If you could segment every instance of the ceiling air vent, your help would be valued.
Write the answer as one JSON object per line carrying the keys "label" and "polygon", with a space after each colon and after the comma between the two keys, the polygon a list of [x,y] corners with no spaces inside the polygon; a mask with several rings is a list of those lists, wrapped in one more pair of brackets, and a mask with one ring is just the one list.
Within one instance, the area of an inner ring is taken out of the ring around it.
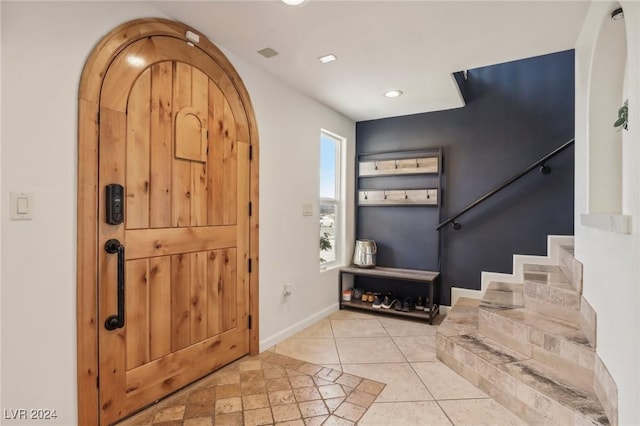
{"label": "ceiling air vent", "polygon": [[279,53],[273,49],[268,47],[258,51],[257,53],[261,55],[266,58],[271,58],[278,55]]}

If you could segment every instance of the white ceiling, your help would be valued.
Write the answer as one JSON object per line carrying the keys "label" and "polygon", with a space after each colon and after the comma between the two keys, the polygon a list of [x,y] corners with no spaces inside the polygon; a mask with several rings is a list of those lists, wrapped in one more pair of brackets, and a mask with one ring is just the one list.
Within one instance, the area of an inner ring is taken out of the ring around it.
{"label": "white ceiling", "polygon": [[[366,120],[462,107],[463,102],[451,75],[454,72],[573,48],[585,17],[589,1],[380,1],[310,0],[303,6],[286,6],[279,0],[236,0],[232,1],[149,1],[159,11],[200,31],[213,42],[245,60],[261,67],[303,92],[356,121]],[[280,54],[268,60],[256,52],[267,47],[275,49]],[[401,89],[405,95],[394,99],[384,98],[383,93],[390,89]],[[339,60],[326,64],[321,64],[318,58],[329,53],[335,54]]]}

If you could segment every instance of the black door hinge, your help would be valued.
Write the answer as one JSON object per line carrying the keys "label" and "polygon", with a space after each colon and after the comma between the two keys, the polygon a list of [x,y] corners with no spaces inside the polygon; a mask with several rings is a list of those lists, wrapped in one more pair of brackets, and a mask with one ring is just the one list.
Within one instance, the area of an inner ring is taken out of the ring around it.
{"label": "black door hinge", "polygon": [[252,271],[252,260],[250,257],[248,260],[248,272],[251,273]]}
{"label": "black door hinge", "polygon": [[253,158],[253,145],[249,145],[249,160],[251,161]]}
{"label": "black door hinge", "polygon": [[249,202],[249,208],[248,213],[249,211],[249,216],[252,216],[252,202]]}
{"label": "black door hinge", "polygon": [[252,329],[252,317],[250,314],[248,317],[248,329]]}
{"label": "black door hinge", "polygon": [[100,383],[99,376],[96,376],[96,386],[99,390],[100,387]]}

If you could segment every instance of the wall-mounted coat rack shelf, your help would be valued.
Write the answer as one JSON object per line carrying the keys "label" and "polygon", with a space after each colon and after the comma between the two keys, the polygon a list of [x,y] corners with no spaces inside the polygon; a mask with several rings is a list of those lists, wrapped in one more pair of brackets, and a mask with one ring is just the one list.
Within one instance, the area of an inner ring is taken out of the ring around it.
{"label": "wall-mounted coat rack shelf", "polygon": [[438,157],[432,157],[407,158],[401,159],[365,161],[359,162],[359,176],[399,175],[416,174],[438,173]]}
{"label": "wall-mounted coat rack shelf", "polygon": [[419,189],[397,190],[364,190],[360,189],[358,193],[358,204],[362,206],[408,205],[438,205],[438,189]]}

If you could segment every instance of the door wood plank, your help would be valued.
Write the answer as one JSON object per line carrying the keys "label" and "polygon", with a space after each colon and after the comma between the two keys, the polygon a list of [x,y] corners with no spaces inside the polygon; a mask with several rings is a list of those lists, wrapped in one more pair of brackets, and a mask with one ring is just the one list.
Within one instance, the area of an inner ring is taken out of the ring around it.
{"label": "door wood plank", "polygon": [[126,149],[126,115],[122,112],[100,107],[99,180],[98,188],[99,198],[98,237],[98,299],[100,303],[98,311],[97,325],[99,330],[99,348],[110,348],[101,352],[99,363],[99,374],[105,383],[100,389],[100,396],[102,403],[100,407],[100,414],[102,418],[115,420],[121,415],[124,398],[122,390],[125,386],[125,329],[119,329],[108,331],[104,329],[104,323],[109,316],[117,313],[117,256],[105,253],[104,246],[108,239],[117,238],[121,243],[125,241],[124,225],[108,225],[104,219],[105,205],[105,185],[112,183],[125,183],[125,170],[124,166]]}
{"label": "door wood plank", "polygon": [[[203,226],[207,225],[207,173],[208,167],[207,162],[203,163],[191,161],[191,185],[192,189],[191,200],[191,209],[190,226]],[[199,70],[194,68],[192,71],[192,106],[199,111],[199,116],[203,122],[202,124],[208,132],[209,89],[209,80],[207,76]],[[209,139],[207,134],[207,151],[209,150],[208,145]]]}
{"label": "door wood plank", "polygon": [[196,253],[191,253],[191,277],[190,281],[191,299],[191,310],[190,317],[191,323],[190,327],[191,337],[191,344],[199,342],[207,338],[207,315],[208,311],[207,306],[207,252],[198,252]]}
{"label": "door wood plank", "polygon": [[189,254],[180,254],[171,257],[171,326],[171,348],[173,352],[182,349],[190,344],[190,269],[191,263]]}
{"label": "door wood plank", "polygon": [[[236,359],[248,352],[248,340],[246,334],[246,329],[236,329],[198,343],[132,370],[126,373],[127,389],[127,404],[130,410],[150,402],[192,382],[210,372],[223,366],[227,363],[224,359]],[[224,358],[217,356],[220,352],[226,354]]]}
{"label": "door wood plank", "polygon": [[237,270],[236,255],[236,248],[223,250],[222,269],[222,308],[223,313],[222,322],[222,329],[226,331],[236,327],[237,323],[236,315],[237,311],[238,285],[236,279]]}
{"label": "door wood plank", "polygon": [[223,225],[224,195],[223,167],[218,166],[223,165],[224,149],[224,135],[225,131],[224,124],[224,96],[217,85],[211,81],[209,83],[209,109],[208,113],[209,135],[208,167],[207,174],[207,179],[208,191],[207,195],[208,213],[208,225]]}
{"label": "door wood plank", "polygon": [[126,262],[126,316],[125,320],[126,330],[126,367],[128,371],[149,361],[149,332],[148,267],[148,259],[141,259]]}
{"label": "door wood plank", "polygon": [[[191,200],[192,193],[191,182],[191,161],[176,158],[174,151],[173,156],[172,223],[174,226],[181,227],[189,226],[190,222]],[[179,62],[174,62],[174,68],[173,93],[173,121],[181,109],[191,107],[192,66]]]}
{"label": "door wood plank", "polygon": [[126,259],[131,259],[171,255],[176,255],[182,253],[190,253],[236,246],[237,226],[219,226],[217,227],[171,228],[167,228],[152,230],[132,230],[127,232],[127,242]]}
{"label": "door wood plank", "polygon": [[229,103],[225,101],[224,112],[224,129],[225,127],[224,140],[223,165],[224,197],[223,224],[236,224],[237,205],[237,160],[236,139],[235,122],[233,114],[230,108]]}
{"label": "door wood plank", "polygon": [[153,40],[150,38],[130,44],[127,55],[119,55],[115,57],[105,77],[100,95],[100,104],[105,107],[123,112],[126,112],[126,107],[131,89],[140,73],[143,71],[139,66],[132,67],[129,62],[131,57],[135,57],[142,61],[157,56]]}
{"label": "door wood plank", "polygon": [[248,309],[250,280],[248,269],[245,265],[248,264],[250,240],[249,241],[250,217],[248,212],[243,212],[243,207],[249,203],[250,197],[250,173],[249,146],[247,143],[237,142],[238,155],[237,180],[237,200],[238,204],[237,211],[237,228],[238,232],[237,236],[236,257],[237,299],[236,303],[237,307],[237,317],[239,321],[245,321],[249,314]]}
{"label": "door wood plank", "polygon": [[150,227],[159,228],[171,226],[172,174],[173,145],[172,98],[173,65],[169,60],[154,65],[151,70],[151,125],[150,132],[152,143],[150,149]]}
{"label": "door wood plank", "polygon": [[136,81],[129,96],[127,111],[127,139],[126,184],[125,188],[126,194],[125,219],[127,229],[149,228],[149,187],[150,183],[149,170],[150,135],[151,70],[145,70]]}
{"label": "door wood plank", "polygon": [[150,360],[157,359],[171,352],[171,347],[171,256],[149,258],[149,336]]}
{"label": "door wood plank", "polygon": [[230,80],[229,76],[225,75],[218,80],[218,84],[225,95],[225,97],[229,104],[235,118],[236,140],[248,143],[249,141],[249,127],[246,113],[241,100],[236,90],[234,90],[234,82]]}
{"label": "door wood plank", "polygon": [[222,289],[222,259],[224,258],[222,250],[213,250],[208,252],[207,261],[207,337],[216,336],[222,332],[222,299],[221,295]]}

